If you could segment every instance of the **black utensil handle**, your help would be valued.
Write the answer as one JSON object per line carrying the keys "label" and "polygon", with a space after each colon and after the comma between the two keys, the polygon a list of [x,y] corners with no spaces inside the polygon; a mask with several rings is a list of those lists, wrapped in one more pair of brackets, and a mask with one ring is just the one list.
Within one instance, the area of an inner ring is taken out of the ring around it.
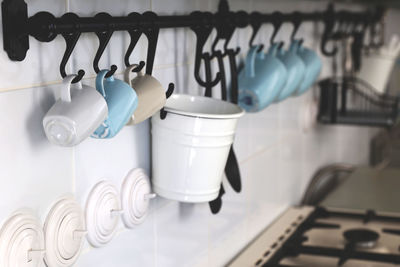
{"label": "black utensil handle", "polygon": [[205,53],[204,56],[205,71],[206,83],[205,96],[208,97],[212,97],[212,89],[211,78],[212,80],[211,74],[212,76],[211,69],[211,56],[207,53]]}
{"label": "black utensil handle", "polygon": [[234,190],[234,191],[238,193],[241,192],[242,185],[241,184],[241,176],[238,162],[235,153],[233,149],[233,144],[230,149],[227,161],[225,168],[225,173],[229,183]]}
{"label": "black utensil handle", "polygon": [[228,52],[229,59],[230,63],[231,71],[231,97],[230,95],[232,104],[233,103],[236,104],[238,103],[238,74],[236,62],[236,55],[235,51],[230,49]]}
{"label": "black utensil handle", "polygon": [[221,99],[224,101],[228,100],[227,99],[227,89],[225,72],[225,68],[223,58],[221,51],[217,51],[216,54],[217,59],[219,68],[219,72],[222,74],[220,84],[221,82]]}
{"label": "black utensil handle", "polygon": [[223,186],[221,182],[221,185],[218,197],[214,200],[209,202],[210,209],[212,213],[213,214],[217,214],[220,210],[222,206],[222,196],[224,195],[225,191]]}

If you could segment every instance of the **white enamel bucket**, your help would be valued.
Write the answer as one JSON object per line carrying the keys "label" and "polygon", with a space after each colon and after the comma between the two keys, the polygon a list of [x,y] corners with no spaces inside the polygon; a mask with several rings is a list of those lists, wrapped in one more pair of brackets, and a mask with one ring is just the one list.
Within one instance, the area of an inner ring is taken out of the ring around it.
{"label": "white enamel bucket", "polygon": [[154,190],[159,196],[183,202],[205,202],[215,199],[218,195],[225,166],[230,148],[233,142],[238,119],[244,115],[244,110],[237,105],[207,97],[174,94],[168,99],[165,108],[167,115],[163,121],[158,113],[152,117],[152,181]]}

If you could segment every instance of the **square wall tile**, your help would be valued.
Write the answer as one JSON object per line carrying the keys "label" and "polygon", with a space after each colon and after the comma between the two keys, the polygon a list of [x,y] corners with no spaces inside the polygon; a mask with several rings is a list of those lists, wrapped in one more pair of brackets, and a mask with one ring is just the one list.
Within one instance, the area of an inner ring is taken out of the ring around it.
{"label": "square wall tile", "polygon": [[85,251],[82,254],[75,265],[77,267],[95,266],[98,267],[120,267],[143,266],[149,267],[156,266],[155,249],[156,239],[154,228],[155,230],[155,218],[154,214],[149,214],[143,223],[132,229],[121,229],[111,241],[106,246],[99,248],[92,248]]}
{"label": "square wall tile", "polygon": [[205,2],[206,1],[190,0],[176,0],[172,1],[168,0],[167,1],[163,0],[150,0],[151,4],[151,10],[156,13],[162,15],[170,15],[175,14],[177,15],[186,14],[199,9],[201,10],[205,10],[208,8],[201,2]]}
{"label": "square wall tile", "polygon": [[254,206],[256,209],[264,204],[273,205],[281,204],[283,200],[281,186],[282,182],[286,179],[279,176],[279,163],[280,155],[279,146],[267,148],[240,164],[240,169],[242,177],[242,191],[240,194],[244,195],[249,207]]}
{"label": "square wall tile", "polygon": [[103,12],[109,13],[114,16],[123,16],[127,15],[132,12],[137,12],[141,13],[150,10],[151,4],[150,6],[151,0],[134,0],[130,1],[118,0],[113,1],[103,0],[88,0],[84,1],[74,0],[69,0],[69,12],[76,12],[80,16],[93,16],[98,13]]}
{"label": "square wall tile", "polygon": [[275,145],[281,137],[279,130],[279,106],[274,104],[260,112],[254,113],[246,113],[243,117],[239,119],[236,136],[234,143],[239,161],[243,161],[255,154],[256,154]]}
{"label": "square wall tile", "polygon": [[[22,88],[29,88],[35,86],[52,83],[61,82],[61,76],[59,72],[59,65],[64,54],[65,44],[64,40],[61,36],[57,36],[56,39],[49,43],[39,42],[34,37],[29,37],[29,49],[24,60],[19,62],[11,60],[3,49],[0,49],[0,81],[0,91],[4,91]],[[28,15],[31,16],[40,11],[44,11],[51,12],[55,17],[60,16],[66,12],[65,1],[60,1],[56,4],[51,0],[44,0],[42,1],[34,0],[28,2]],[[3,28],[0,26],[0,41],[3,42]]]}
{"label": "square wall tile", "polygon": [[89,138],[75,148],[76,193],[78,198],[83,205],[86,201],[87,196],[94,185],[103,180],[106,180],[112,183],[119,189],[125,177],[130,170],[134,168],[144,168],[150,176],[150,150],[149,121],[147,120],[135,126],[126,126],[114,137],[110,139],[97,139]]}
{"label": "square wall tile", "polygon": [[194,58],[196,43],[196,37],[192,30],[184,28],[175,28],[173,29],[161,29],[159,36],[157,49],[156,54],[155,63],[154,61],[155,66],[171,65],[173,66],[179,64],[186,64],[190,62],[194,62]]}
{"label": "square wall tile", "polygon": [[280,185],[280,189],[281,201],[285,203],[285,204],[296,205],[298,204],[303,194],[301,189],[302,181],[302,173],[303,163],[302,156],[303,156],[301,139],[297,133],[294,133],[287,136],[285,140],[279,145],[279,149],[278,176],[281,181]]}
{"label": "square wall tile", "polygon": [[167,91],[168,86],[171,82],[175,84],[175,88],[174,93],[182,94],[199,95],[204,95],[204,88],[200,87],[195,80],[194,75],[194,68],[193,64],[181,64],[183,65],[178,65],[174,67],[162,68],[164,67],[155,67],[152,75],[159,80],[163,86]]}
{"label": "square wall tile", "polygon": [[[222,206],[220,212],[217,214],[212,215],[210,211],[208,226],[209,230],[208,237],[209,237],[208,250],[208,266],[222,266],[226,264],[228,260],[232,258],[246,243],[246,226],[245,222],[249,206],[246,200],[246,196],[243,192],[239,193],[234,192],[224,178],[224,188],[226,192],[222,198]],[[221,244],[225,244],[224,249],[224,253],[220,255],[213,255],[213,250],[219,247]]]}
{"label": "square wall tile", "polygon": [[183,203],[172,201],[170,204],[160,209],[155,213],[156,255],[156,266],[168,267],[171,266],[192,266],[198,261],[207,256],[208,246],[208,231],[209,219],[211,215],[209,209],[208,204],[204,203],[197,204]]}
{"label": "square wall tile", "polygon": [[5,130],[0,133],[1,152],[0,157],[2,164],[0,171],[2,181],[0,192],[0,222],[12,212],[20,208],[29,208],[35,210],[40,217],[44,219],[49,208],[58,197],[73,191],[72,183],[73,171],[73,149],[51,145],[45,135],[42,124],[42,120],[45,114],[55,101],[55,96],[58,95],[59,86],[20,90],[11,92],[0,93],[0,105],[2,109],[0,120]]}

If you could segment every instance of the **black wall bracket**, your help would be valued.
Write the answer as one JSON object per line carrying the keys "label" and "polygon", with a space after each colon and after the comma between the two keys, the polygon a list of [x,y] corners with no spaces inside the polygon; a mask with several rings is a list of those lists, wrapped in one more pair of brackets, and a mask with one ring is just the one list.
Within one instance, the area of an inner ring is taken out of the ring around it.
{"label": "black wall bracket", "polygon": [[4,49],[7,53],[10,59],[16,61],[22,61],[26,56],[26,54],[29,48],[29,40],[27,32],[28,12],[28,8],[26,3],[22,0],[4,0],[2,3],[3,32],[3,41]]}

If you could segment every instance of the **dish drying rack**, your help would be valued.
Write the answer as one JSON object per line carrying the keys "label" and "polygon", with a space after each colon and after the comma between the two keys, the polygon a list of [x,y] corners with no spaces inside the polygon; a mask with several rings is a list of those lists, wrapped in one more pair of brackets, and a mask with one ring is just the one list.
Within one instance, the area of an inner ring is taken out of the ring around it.
{"label": "dish drying rack", "polygon": [[358,78],[351,76],[338,78],[328,78],[319,82],[320,92],[320,98],[318,114],[318,121],[325,124],[343,124],[378,127],[391,127],[398,122],[399,108],[399,97],[379,94],[366,82]]}

